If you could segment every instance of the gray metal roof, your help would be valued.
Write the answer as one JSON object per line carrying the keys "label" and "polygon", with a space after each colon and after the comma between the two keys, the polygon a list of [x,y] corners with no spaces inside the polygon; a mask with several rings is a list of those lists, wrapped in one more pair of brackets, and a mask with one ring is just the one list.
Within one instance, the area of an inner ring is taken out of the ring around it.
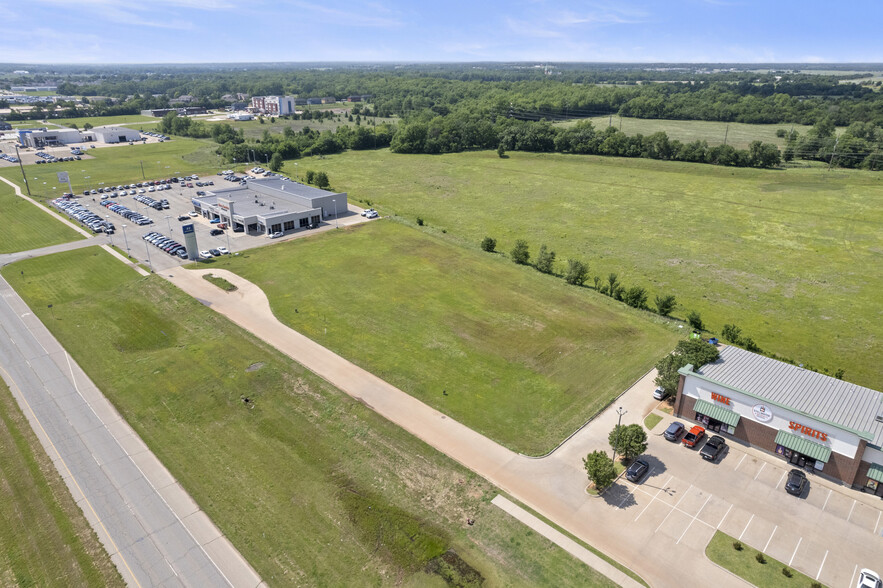
{"label": "gray metal roof", "polygon": [[246,181],[250,187],[263,187],[269,190],[278,191],[284,195],[288,195],[293,194],[300,197],[310,199],[334,195],[335,193],[306,185],[281,177],[266,177]]}
{"label": "gray metal roof", "polygon": [[883,423],[876,421],[877,415],[883,413],[883,393],[731,346],[724,346],[717,361],[706,365],[695,372],[706,379],[744,392],[814,418],[870,437],[869,442],[879,448],[883,442]]}

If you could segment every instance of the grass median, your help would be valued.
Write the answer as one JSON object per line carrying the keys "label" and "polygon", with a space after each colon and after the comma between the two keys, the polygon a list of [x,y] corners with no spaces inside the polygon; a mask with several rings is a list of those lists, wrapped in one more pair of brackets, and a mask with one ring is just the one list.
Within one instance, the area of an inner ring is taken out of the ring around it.
{"label": "grass median", "polygon": [[156,276],[142,278],[98,247],[16,262],[2,272],[189,493],[270,585],[443,585],[443,577],[483,578],[487,585],[610,586],[610,582],[489,504],[497,489],[403,431]]}
{"label": "grass median", "polygon": [[[814,588],[823,586],[809,577],[758,551],[737,541],[732,537],[718,530],[706,548],[706,554],[711,561],[749,582],[759,588],[779,588],[783,587],[806,588]],[[736,549],[733,544],[737,544],[742,548]]]}
{"label": "grass median", "polygon": [[0,182],[0,253],[6,253],[30,250],[82,239],[84,237],[24,199],[16,195],[13,188],[4,182]]}

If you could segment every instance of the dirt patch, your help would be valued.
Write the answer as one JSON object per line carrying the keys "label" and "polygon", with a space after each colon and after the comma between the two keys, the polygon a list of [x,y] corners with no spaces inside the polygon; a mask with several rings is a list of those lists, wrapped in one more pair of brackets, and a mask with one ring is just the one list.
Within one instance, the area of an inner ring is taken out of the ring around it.
{"label": "dirt patch", "polygon": [[252,372],[256,371],[260,369],[265,366],[264,362],[255,362],[247,367],[245,370],[247,372]]}
{"label": "dirt patch", "polygon": [[447,552],[431,560],[426,567],[426,572],[440,576],[449,586],[458,588],[463,587],[478,587],[483,585],[484,579],[481,574],[467,563],[453,550],[448,550]]}

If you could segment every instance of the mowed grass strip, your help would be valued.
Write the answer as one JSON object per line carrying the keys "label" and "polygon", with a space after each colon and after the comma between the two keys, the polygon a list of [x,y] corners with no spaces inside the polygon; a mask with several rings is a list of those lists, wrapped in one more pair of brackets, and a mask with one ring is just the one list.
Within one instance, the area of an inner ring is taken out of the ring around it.
{"label": "mowed grass strip", "polygon": [[151,123],[158,122],[159,118],[139,115],[120,115],[116,116],[83,117],[59,119],[51,119],[50,122],[59,125],[69,127],[76,125],[81,131],[86,123],[91,124],[93,127],[115,125],[124,125],[129,128],[138,129],[138,125],[132,123]]}
{"label": "mowed grass strip", "polygon": [[0,253],[7,253],[30,250],[82,239],[83,236],[39,209],[31,203],[16,195],[12,187],[0,181]]}
{"label": "mowed grass strip", "polygon": [[0,584],[7,586],[125,586],[112,561],[94,533],[31,428],[6,385],[0,380],[0,509]]}
{"label": "mowed grass strip", "polygon": [[591,274],[604,280],[614,271],[625,284],[647,287],[651,304],[657,294],[675,294],[679,305],[673,315],[684,318],[690,310],[699,311],[708,328],[719,334],[724,324],[735,323],[763,349],[830,372],[844,367],[846,380],[883,390],[883,363],[873,359],[883,356],[883,297],[883,272],[877,270],[883,248],[883,175],[874,172],[814,169],[754,170],[675,162],[551,154],[510,153],[502,160],[494,151],[443,155],[402,155],[382,150],[353,152],[301,161],[298,168],[326,171],[335,190],[346,191],[353,203],[375,206],[383,215],[396,214],[413,223],[419,215],[434,231],[447,230],[445,237],[477,249],[483,236],[496,237],[499,251],[509,252],[518,238],[527,240],[534,257],[543,243],[557,253],[559,272],[569,256],[588,262]]}
{"label": "mowed grass strip", "polygon": [[156,276],[142,278],[97,247],[12,263],[2,272],[178,480],[270,585],[375,586],[379,585],[442,586],[447,576],[484,577],[487,586],[614,586],[610,582],[490,504],[497,489],[344,394]]}
{"label": "mowed grass strip", "polygon": [[[733,545],[736,539],[724,533],[717,531],[706,548],[706,555],[713,562],[759,588],[778,588],[782,587],[811,588],[816,583],[811,578],[799,572],[768,556],[764,556],[765,563],[758,562],[756,558],[759,551],[749,546],[742,544],[742,550],[736,550]],[[790,577],[782,573],[783,569],[787,569],[791,573]]]}
{"label": "mowed grass strip", "polygon": [[263,287],[278,319],[421,400],[510,448],[529,454],[546,453],[653,366],[677,342],[677,329],[653,314],[636,312],[589,291],[566,285],[564,281],[512,263],[502,257],[460,247],[416,229],[386,220],[249,252],[241,256],[217,260],[215,267],[229,269]]}

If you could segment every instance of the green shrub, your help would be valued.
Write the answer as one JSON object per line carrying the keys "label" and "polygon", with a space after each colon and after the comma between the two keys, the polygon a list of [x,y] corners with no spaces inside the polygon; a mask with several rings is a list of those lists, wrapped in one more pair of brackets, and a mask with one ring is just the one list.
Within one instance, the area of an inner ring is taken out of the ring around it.
{"label": "green shrub", "polygon": [[736,551],[740,551],[743,550],[743,546],[741,542],[739,541],[734,541],[732,545],[733,545],[733,547]]}
{"label": "green shrub", "polygon": [[512,259],[516,264],[527,265],[530,258],[528,243],[524,240],[518,239],[510,253]]}
{"label": "green shrub", "polygon": [[699,313],[695,311],[691,311],[687,316],[687,321],[690,326],[694,329],[700,331],[704,331],[704,324]]}
{"label": "green shrub", "polygon": [[493,238],[486,236],[481,242],[481,249],[486,252],[494,252],[496,247],[497,241]]}
{"label": "green shrub", "polygon": [[786,577],[790,578],[793,576],[793,572],[787,567],[783,567],[782,570],[782,574]]}
{"label": "green shrub", "polygon": [[761,564],[765,564],[766,563],[766,559],[763,553],[759,552],[755,555],[755,557],[756,561]]}
{"label": "green shrub", "polygon": [[422,217],[417,217],[416,220],[418,226],[424,226],[424,219],[420,218]]}

